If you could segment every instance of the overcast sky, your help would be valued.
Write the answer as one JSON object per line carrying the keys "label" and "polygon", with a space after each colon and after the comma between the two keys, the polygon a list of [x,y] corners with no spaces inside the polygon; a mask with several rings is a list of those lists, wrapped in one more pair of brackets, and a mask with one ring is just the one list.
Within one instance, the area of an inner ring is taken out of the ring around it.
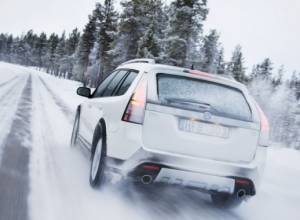
{"label": "overcast sky", "polygon": [[[241,0],[208,0],[208,6],[211,10],[205,23],[205,31],[215,27],[221,34],[221,41],[224,45],[226,58],[229,58],[234,47],[239,44],[243,47],[243,51],[246,58],[246,63],[249,70],[251,69],[253,64],[260,62],[266,57],[270,57],[277,66],[284,64],[289,72],[296,70],[300,71],[300,64],[298,52],[300,53],[300,0],[253,0],[249,1]],[[0,32],[18,34],[26,31],[32,29],[36,32],[44,31],[48,33],[53,32],[62,33],[63,30],[69,31],[76,27],[82,29],[87,21],[87,15],[93,10],[96,0],[0,0]]]}

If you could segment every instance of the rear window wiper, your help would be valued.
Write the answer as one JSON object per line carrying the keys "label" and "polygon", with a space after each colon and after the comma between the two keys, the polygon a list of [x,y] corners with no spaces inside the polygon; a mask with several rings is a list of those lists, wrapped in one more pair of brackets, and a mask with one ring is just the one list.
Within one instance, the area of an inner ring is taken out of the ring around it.
{"label": "rear window wiper", "polygon": [[204,110],[212,110],[216,112],[218,112],[219,111],[210,104],[205,102],[203,102],[189,99],[175,98],[164,98],[165,101],[169,103],[175,103],[182,104],[193,105],[199,107]]}

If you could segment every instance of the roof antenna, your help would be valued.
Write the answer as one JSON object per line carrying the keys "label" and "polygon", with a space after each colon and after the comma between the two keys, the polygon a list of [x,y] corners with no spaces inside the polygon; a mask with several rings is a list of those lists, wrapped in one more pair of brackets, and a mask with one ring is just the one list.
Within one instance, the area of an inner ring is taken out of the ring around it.
{"label": "roof antenna", "polygon": [[193,70],[194,70],[194,65],[193,63],[190,69]]}

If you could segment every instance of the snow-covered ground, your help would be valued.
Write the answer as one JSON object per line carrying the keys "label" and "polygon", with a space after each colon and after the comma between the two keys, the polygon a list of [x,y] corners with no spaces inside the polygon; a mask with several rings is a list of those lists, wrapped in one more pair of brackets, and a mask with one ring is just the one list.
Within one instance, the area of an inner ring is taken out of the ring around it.
{"label": "snow-covered ground", "polygon": [[[76,89],[80,84],[69,80],[59,79],[38,71],[31,69],[4,63],[0,63],[0,152],[7,161],[7,144],[12,140],[6,140],[17,119],[25,116],[18,113],[21,108],[30,113],[30,120],[20,126],[27,126],[27,130],[23,128],[18,129],[25,132],[30,138],[21,137],[19,144],[28,149],[29,159],[29,164],[22,164],[29,167],[27,174],[29,178],[28,184],[29,190],[25,195],[28,206],[22,207],[27,210],[28,219],[37,220],[42,220],[120,219],[142,220],[155,219],[189,219],[193,220],[198,219],[300,219],[300,152],[284,148],[270,148],[267,163],[265,175],[261,187],[256,196],[235,210],[221,210],[212,206],[208,195],[192,191],[186,191],[170,188],[161,193],[149,188],[149,193],[138,193],[126,185],[110,186],[103,190],[94,190],[90,188],[88,181],[89,159],[78,149],[70,149],[69,144],[74,114],[77,105],[85,99],[76,95]],[[18,213],[20,203],[14,200],[9,202],[12,210]],[[4,182],[0,171],[0,192],[3,187],[12,191]],[[24,90],[32,97],[27,101],[27,108],[24,104]],[[0,213],[0,219],[9,219],[4,214]],[[13,175],[18,170],[8,170],[9,174]],[[4,201],[0,199],[0,211]],[[17,158],[13,157],[8,159],[14,162]],[[0,156],[0,170],[3,165]],[[12,169],[19,169],[12,165]]]}

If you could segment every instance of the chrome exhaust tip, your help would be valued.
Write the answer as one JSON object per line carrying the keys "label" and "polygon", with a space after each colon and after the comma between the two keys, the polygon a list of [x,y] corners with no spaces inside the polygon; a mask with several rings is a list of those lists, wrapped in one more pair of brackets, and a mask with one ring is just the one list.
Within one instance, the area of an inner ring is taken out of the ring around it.
{"label": "chrome exhaust tip", "polygon": [[141,182],[146,185],[147,184],[151,184],[153,180],[153,177],[150,175],[144,175],[143,177],[142,175]]}
{"label": "chrome exhaust tip", "polygon": [[244,197],[246,194],[246,190],[244,189],[239,189],[237,192],[237,197],[240,198]]}

